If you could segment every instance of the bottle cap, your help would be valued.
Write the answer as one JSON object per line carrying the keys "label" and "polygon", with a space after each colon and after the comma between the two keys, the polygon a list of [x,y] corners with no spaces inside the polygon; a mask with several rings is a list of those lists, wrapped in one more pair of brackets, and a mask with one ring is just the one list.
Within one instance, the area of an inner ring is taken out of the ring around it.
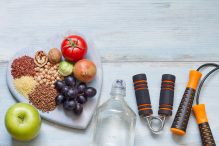
{"label": "bottle cap", "polygon": [[126,85],[124,80],[118,79],[114,81],[112,85],[111,93],[109,94],[114,95],[119,95],[117,94],[124,96],[126,95]]}

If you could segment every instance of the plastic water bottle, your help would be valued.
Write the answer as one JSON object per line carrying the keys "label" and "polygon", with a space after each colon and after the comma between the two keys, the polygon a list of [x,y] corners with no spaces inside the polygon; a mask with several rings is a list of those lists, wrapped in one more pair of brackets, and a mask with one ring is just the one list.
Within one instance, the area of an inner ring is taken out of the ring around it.
{"label": "plastic water bottle", "polygon": [[122,80],[116,80],[113,84],[112,86],[111,93],[110,92],[111,97],[108,101],[101,105],[97,110],[94,116],[94,132],[92,146],[133,146],[134,144],[134,138],[136,119],[136,115],[132,110],[127,104],[124,99],[124,98],[126,94],[126,86],[124,81]]}

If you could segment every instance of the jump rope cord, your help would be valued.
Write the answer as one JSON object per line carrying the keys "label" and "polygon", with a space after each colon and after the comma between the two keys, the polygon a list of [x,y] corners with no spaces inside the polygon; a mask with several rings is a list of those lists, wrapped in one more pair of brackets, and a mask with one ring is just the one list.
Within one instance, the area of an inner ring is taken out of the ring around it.
{"label": "jump rope cord", "polygon": [[214,69],[207,73],[201,81],[198,88],[196,96],[196,104],[199,104],[199,99],[201,90],[204,83],[207,78],[213,73],[219,69],[219,64],[211,63],[207,63],[202,65],[196,70],[199,71],[203,68],[206,67],[213,67],[211,66],[216,67]]}
{"label": "jump rope cord", "polygon": [[214,63],[207,63],[202,65],[196,70],[199,71],[203,68],[205,67],[209,67],[213,66],[214,67],[219,67],[219,65]]}

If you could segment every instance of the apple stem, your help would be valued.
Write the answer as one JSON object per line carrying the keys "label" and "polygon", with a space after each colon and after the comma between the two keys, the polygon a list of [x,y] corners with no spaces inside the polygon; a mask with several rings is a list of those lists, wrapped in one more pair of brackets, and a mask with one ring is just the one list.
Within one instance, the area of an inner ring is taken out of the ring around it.
{"label": "apple stem", "polygon": [[21,123],[23,123],[24,119],[24,116],[23,115],[19,115],[18,118],[19,118]]}

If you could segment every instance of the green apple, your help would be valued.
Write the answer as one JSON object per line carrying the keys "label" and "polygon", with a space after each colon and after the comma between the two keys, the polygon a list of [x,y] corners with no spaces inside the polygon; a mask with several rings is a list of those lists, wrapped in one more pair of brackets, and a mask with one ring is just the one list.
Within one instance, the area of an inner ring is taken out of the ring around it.
{"label": "green apple", "polygon": [[39,113],[36,108],[29,104],[25,103],[16,103],[7,110],[5,117],[5,125],[7,129],[7,130],[13,138],[19,140],[23,141],[27,141],[31,140],[37,136],[40,130],[41,124],[41,119]]}

